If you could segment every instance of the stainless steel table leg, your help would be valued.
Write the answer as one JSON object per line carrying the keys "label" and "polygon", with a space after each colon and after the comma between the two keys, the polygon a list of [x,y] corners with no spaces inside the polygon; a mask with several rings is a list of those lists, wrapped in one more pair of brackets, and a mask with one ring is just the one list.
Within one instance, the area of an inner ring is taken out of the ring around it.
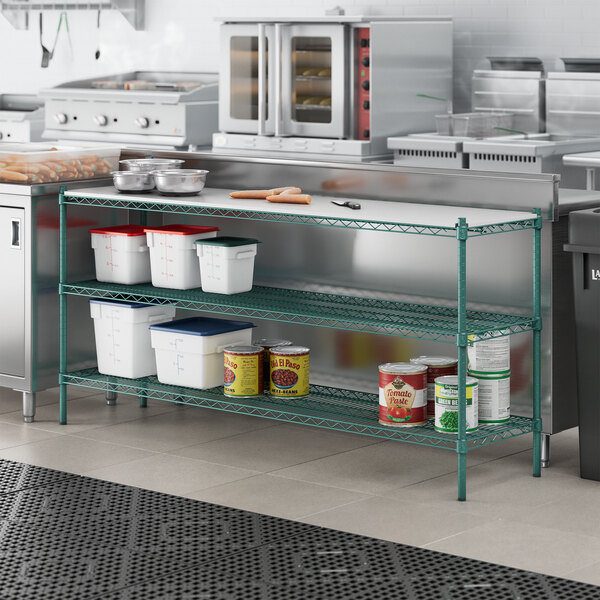
{"label": "stainless steel table leg", "polygon": [[112,406],[116,405],[118,396],[117,392],[111,391],[106,391],[105,396],[107,405]]}
{"label": "stainless steel table leg", "polygon": [[35,411],[35,392],[22,392],[23,408],[23,417],[25,423],[31,423],[34,421]]}
{"label": "stainless steel table leg", "polygon": [[541,467],[545,468],[549,467],[550,455],[550,434],[542,433],[541,458]]}

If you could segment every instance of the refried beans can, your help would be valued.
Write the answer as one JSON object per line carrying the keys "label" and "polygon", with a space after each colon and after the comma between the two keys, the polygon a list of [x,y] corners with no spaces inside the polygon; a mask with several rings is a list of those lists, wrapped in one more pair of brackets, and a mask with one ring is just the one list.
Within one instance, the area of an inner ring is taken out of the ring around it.
{"label": "refried beans can", "polygon": [[262,371],[263,367],[262,356],[263,348],[256,346],[229,346],[224,349],[224,395],[232,397],[251,397],[263,394],[263,375]]}
{"label": "refried beans can", "polygon": [[423,424],[427,419],[427,369],[426,365],[407,363],[387,363],[379,366],[379,423],[388,426],[411,426]]}
{"label": "refried beans can", "polygon": [[[458,434],[458,399],[459,393],[458,376],[443,376],[435,380],[435,417],[434,428],[439,431]],[[478,426],[478,383],[475,378],[466,376],[466,431],[471,432],[477,430]]]}
{"label": "refried beans can", "polygon": [[274,347],[285,346],[291,346],[292,342],[288,340],[263,338],[263,339],[254,340],[253,345],[263,347],[263,368],[264,388],[265,392],[269,393],[270,371],[270,367],[269,363],[270,355],[270,349]]}
{"label": "refried beans can", "polygon": [[410,362],[414,364],[422,364],[427,366],[427,417],[431,419],[435,417],[435,378],[450,375],[457,375],[458,359],[445,356],[418,356],[420,357],[411,358]]}
{"label": "refried beans can", "polygon": [[278,346],[270,349],[270,394],[274,396],[283,397],[302,397],[309,394],[309,348],[300,346]]}

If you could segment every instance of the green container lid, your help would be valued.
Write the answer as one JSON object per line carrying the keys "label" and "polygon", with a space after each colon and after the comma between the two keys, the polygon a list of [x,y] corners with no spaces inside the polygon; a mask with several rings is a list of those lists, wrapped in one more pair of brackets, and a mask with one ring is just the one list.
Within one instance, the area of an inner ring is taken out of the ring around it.
{"label": "green container lid", "polygon": [[230,247],[242,246],[261,243],[258,239],[229,236],[218,236],[213,238],[199,239],[194,242],[197,244],[203,244]]}

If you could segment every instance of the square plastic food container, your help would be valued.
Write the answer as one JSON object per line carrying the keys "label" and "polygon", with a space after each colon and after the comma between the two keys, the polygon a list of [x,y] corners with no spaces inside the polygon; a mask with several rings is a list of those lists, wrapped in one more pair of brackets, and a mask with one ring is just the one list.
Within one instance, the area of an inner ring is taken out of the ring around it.
{"label": "square plastic food container", "polygon": [[235,294],[252,290],[254,265],[259,240],[249,238],[221,236],[210,239],[196,240],[196,250],[199,258],[202,290],[206,292],[225,294]]}
{"label": "square plastic food container", "polygon": [[147,244],[150,249],[152,284],[157,287],[179,289],[183,290],[197,288],[201,286],[200,271],[195,246],[195,240],[215,237],[218,231],[218,227],[209,227],[185,225],[169,225],[160,227],[146,227]]}
{"label": "square plastic food container", "polygon": [[157,376],[160,382],[169,384],[201,389],[207,389],[223,385],[224,363],[223,349],[227,346],[234,345],[246,346],[251,344],[253,323],[248,322],[199,317],[194,317],[163,324],[150,325],[151,342],[156,354]]}
{"label": "square plastic food container", "polygon": [[96,272],[97,281],[130,285],[149,282],[151,278],[150,260],[144,227],[136,225],[123,225],[110,227],[90,229],[92,247],[94,251]]}
{"label": "square plastic food container", "polygon": [[31,143],[27,144],[10,144],[0,147],[0,182],[7,183],[28,184],[67,181],[108,177],[117,167],[120,151],[120,147],[83,147],[55,145],[50,143]]}
{"label": "square plastic food container", "polygon": [[177,310],[173,306],[160,306],[95,299],[89,299],[90,309],[94,324],[98,369],[101,374],[133,378],[155,375],[157,371],[155,357],[152,348],[149,326],[154,323],[172,321]]}

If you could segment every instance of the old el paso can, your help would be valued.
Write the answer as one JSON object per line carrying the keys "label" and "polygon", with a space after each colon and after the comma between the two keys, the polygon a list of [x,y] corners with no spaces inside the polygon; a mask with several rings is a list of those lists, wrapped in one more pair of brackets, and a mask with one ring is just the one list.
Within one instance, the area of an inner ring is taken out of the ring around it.
{"label": "old el paso can", "polygon": [[274,396],[285,397],[301,397],[309,394],[309,348],[298,346],[279,347],[271,348],[270,353],[270,394]]}
{"label": "old el paso can", "polygon": [[259,346],[263,348],[263,370],[264,386],[265,392],[269,392],[270,370],[269,360],[270,358],[270,349],[275,347],[286,346],[291,346],[292,342],[288,340],[263,338],[252,342],[254,346]]}
{"label": "old el paso can", "polygon": [[379,366],[379,423],[388,426],[410,426],[424,424],[427,420],[427,369],[425,365],[406,363],[387,363]]}
{"label": "old el paso can", "polygon": [[224,395],[234,397],[251,397],[263,394],[263,375],[262,348],[255,346],[229,346],[224,349]]}

